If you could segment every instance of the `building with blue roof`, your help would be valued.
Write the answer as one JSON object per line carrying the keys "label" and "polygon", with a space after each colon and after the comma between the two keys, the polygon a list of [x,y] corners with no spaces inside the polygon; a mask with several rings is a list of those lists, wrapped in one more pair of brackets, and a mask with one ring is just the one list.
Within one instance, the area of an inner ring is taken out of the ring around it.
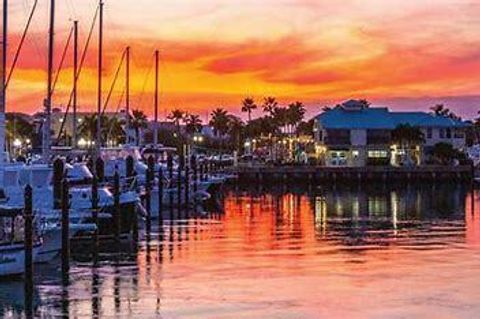
{"label": "building with blue roof", "polygon": [[[385,107],[369,107],[360,101],[350,100],[330,110],[324,112],[316,117],[314,129],[317,146],[317,154],[327,166],[363,166],[371,164],[412,165],[421,165],[434,145],[441,142],[451,144],[454,148],[462,150],[465,146],[465,130],[469,125],[458,119],[422,112],[393,112]],[[419,128],[423,134],[424,142],[408,152],[392,142],[392,132],[401,125],[407,125]]]}

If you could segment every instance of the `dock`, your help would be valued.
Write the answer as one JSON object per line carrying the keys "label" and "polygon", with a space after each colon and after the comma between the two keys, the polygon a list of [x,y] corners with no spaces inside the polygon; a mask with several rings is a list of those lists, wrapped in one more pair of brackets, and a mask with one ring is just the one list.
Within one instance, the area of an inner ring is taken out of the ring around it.
{"label": "dock", "polygon": [[403,167],[381,166],[353,167],[333,167],[301,165],[278,166],[257,164],[251,165],[245,164],[232,168],[233,172],[237,174],[240,182],[253,182],[257,183],[280,182],[312,183],[323,182],[365,182],[369,181],[416,182],[435,182],[439,181],[448,182],[471,182],[473,178],[473,170],[471,165],[449,166],[433,166]]}

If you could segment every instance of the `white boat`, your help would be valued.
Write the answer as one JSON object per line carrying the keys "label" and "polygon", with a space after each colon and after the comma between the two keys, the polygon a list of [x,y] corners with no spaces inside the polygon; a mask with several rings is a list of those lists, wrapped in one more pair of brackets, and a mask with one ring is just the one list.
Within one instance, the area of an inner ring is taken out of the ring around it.
{"label": "white boat", "polygon": [[[24,243],[20,241],[20,243],[0,245],[0,277],[10,276],[23,274],[25,270],[25,250]],[[33,260],[36,259],[41,246],[38,242],[33,245]]]}
{"label": "white boat", "polygon": [[[24,222],[22,215],[12,214],[2,214],[0,217],[0,277],[23,274],[25,270],[25,265]],[[41,240],[37,235],[36,223],[34,223],[34,239],[32,255],[33,262],[37,256],[42,244]]]}
{"label": "white boat", "polygon": [[[40,230],[42,237],[42,241],[43,243],[39,249],[34,261],[37,263],[45,263],[50,261],[54,259],[60,253],[62,246],[62,229],[60,221],[45,221],[41,223]],[[71,239],[80,232],[93,232],[97,229],[95,224],[83,223],[74,223],[70,222],[69,229],[69,235]]]}

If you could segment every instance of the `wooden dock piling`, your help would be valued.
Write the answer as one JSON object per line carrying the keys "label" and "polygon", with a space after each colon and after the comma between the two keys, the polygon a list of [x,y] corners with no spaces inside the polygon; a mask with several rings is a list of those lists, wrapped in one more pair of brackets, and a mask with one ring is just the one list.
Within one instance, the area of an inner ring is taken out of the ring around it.
{"label": "wooden dock piling", "polygon": [[159,231],[163,231],[163,197],[164,193],[163,180],[164,179],[162,166],[159,168],[158,187],[158,209],[159,227]]}
{"label": "wooden dock piling", "polygon": [[62,194],[62,203],[61,207],[62,217],[61,222],[62,228],[62,246],[61,250],[62,270],[62,277],[65,284],[68,284],[69,265],[70,257],[70,232],[69,225],[70,227],[69,216],[69,210],[70,206],[69,199],[69,186],[68,181],[65,177],[63,181]]}
{"label": "wooden dock piling", "polygon": [[114,175],[114,186],[113,184],[114,191],[113,189],[114,197],[114,232],[115,240],[118,244],[120,242],[121,224],[120,198],[120,177],[118,172],[116,171]]}
{"label": "wooden dock piling", "polygon": [[24,274],[25,308],[27,317],[32,318],[33,316],[33,292],[34,294],[33,285],[34,285],[33,280],[33,231],[33,188],[28,184],[25,188],[24,198],[25,202],[24,209],[24,251],[25,255],[24,262],[24,266],[25,270]]}

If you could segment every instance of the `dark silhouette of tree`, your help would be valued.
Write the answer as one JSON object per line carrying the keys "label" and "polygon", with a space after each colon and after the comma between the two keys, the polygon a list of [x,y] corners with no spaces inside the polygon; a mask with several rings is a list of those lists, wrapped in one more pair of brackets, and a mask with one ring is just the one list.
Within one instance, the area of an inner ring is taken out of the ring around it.
{"label": "dark silhouette of tree", "polygon": [[171,111],[171,113],[166,118],[174,122],[175,126],[176,126],[177,134],[180,134],[180,123],[184,120],[185,114],[185,112],[179,109],[175,109]]}
{"label": "dark silhouette of tree", "polygon": [[265,97],[262,106],[263,111],[273,117],[275,113],[275,111],[278,106],[278,102],[277,102],[275,97]]}
{"label": "dark silhouette of tree", "polygon": [[134,129],[135,133],[136,141],[136,145],[139,146],[140,140],[140,131],[148,127],[148,120],[146,115],[140,110],[133,110],[132,112],[132,116],[130,122],[130,126]]}
{"label": "dark silhouette of tree", "polygon": [[187,133],[187,134],[192,135],[201,132],[203,125],[199,115],[191,114],[189,114],[184,117],[185,129]]}
{"label": "dark silhouette of tree", "polygon": [[211,112],[211,119],[209,123],[209,125],[213,128],[214,132],[214,133],[217,137],[226,135],[228,133],[228,129],[229,117],[228,112],[222,108],[218,108]]}
{"label": "dark silhouette of tree", "polygon": [[297,101],[293,103],[289,104],[287,111],[287,125],[289,125],[289,133],[293,133],[293,129],[303,120],[306,112],[306,108],[302,102]]}
{"label": "dark silhouette of tree", "polygon": [[257,109],[257,106],[253,98],[249,97],[246,97],[242,102],[242,106],[241,111],[247,113],[248,115],[248,121],[251,121],[251,114],[253,110]]}

